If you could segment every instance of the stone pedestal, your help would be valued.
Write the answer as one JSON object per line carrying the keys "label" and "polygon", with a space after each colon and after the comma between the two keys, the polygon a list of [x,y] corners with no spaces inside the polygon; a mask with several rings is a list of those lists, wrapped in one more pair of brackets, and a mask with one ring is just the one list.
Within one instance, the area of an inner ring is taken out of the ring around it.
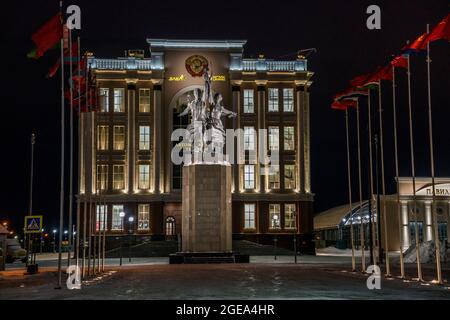
{"label": "stone pedestal", "polygon": [[182,208],[182,249],[183,253],[232,253],[232,194],[231,190],[232,180],[231,166],[218,164],[193,164],[184,166],[183,171]]}

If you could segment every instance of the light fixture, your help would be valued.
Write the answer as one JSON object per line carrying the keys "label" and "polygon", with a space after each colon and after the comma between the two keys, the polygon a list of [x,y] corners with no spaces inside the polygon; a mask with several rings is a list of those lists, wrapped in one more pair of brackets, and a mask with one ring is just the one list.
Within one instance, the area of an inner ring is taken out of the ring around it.
{"label": "light fixture", "polygon": [[55,235],[57,232],[57,230],[55,229],[52,231]]}
{"label": "light fixture", "polygon": [[134,217],[130,216],[128,220],[130,223],[134,222]]}
{"label": "light fixture", "polygon": [[123,218],[125,217],[125,212],[120,212],[119,215],[122,219]]}

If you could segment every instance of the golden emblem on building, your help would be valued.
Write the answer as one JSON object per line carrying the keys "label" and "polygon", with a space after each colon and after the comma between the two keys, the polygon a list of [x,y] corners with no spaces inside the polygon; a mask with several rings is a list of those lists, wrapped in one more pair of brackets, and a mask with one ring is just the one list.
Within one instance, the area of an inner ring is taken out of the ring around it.
{"label": "golden emblem on building", "polygon": [[190,75],[194,77],[199,77],[203,76],[204,72],[204,70],[208,68],[208,60],[204,57],[199,55],[195,55],[190,57],[186,60],[186,68]]}

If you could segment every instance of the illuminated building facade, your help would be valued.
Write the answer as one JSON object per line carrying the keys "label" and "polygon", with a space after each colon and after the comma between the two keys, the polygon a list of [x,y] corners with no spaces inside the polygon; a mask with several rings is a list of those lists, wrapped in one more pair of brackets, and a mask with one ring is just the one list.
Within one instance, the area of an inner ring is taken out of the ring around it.
{"label": "illuminated building facade", "polygon": [[[227,119],[226,128],[244,130],[244,150],[256,152],[260,145],[256,132],[260,129],[267,130],[266,142],[269,150],[278,150],[280,155],[279,173],[272,175],[259,175],[266,168],[258,162],[247,161],[243,164],[232,164],[233,180],[232,209],[233,219],[233,238],[272,244],[275,235],[281,246],[285,240],[292,244],[293,235],[297,234],[298,245],[306,251],[311,251],[313,227],[313,197],[310,180],[310,152],[309,89],[313,73],[307,70],[307,61],[302,57],[286,61],[267,60],[262,55],[257,59],[244,59],[244,41],[198,41],[149,39],[150,57],[145,58],[143,52],[129,51],[126,57],[114,59],[91,57],[89,61],[96,78],[101,110],[95,113],[87,113],[82,116],[80,201],[82,215],[87,202],[91,201],[97,230],[105,228],[109,236],[131,233],[157,239],[172,238],[181,233],[181,219],[182,167],[171,162],[171,151],[179,143],[171,141],[172,131],[187,127],[190,118],[178,116],[186,107],[194,89],[203,88],[204,82],[201,71],[207,65],[213,76],[212,90],[223,95],[225,107],[239,114],[235,119]],[[107,219],[102,219],[104,209]],[[128,222],[130,215],[135,221]]]}

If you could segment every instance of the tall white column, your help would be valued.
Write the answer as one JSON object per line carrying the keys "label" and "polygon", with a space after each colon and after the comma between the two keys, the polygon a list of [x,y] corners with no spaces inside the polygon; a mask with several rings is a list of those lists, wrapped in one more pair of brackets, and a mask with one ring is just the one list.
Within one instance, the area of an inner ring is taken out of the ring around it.
{"label": "tall white column", "polygon": [[433,240],[432,222],[432,218],[431,201],[425,201],[425,241],[429,241]]}
{"label": "tall white column", "polygon": [[[265,111],[266,106],[265,102],[266,98],[265,90],[266,90],[265,86],[260,84],[257,88],[257,105],[258,129],[266,129],[265,118]],[[259,192],[263,193],[266,192],[266,180],[268,177],[260,174],[260,170],[262,170],[263,166],[260,162],[262,160],[258,158],[258,164],[259,162],[257,174],[260,177],[259,182]],[[258,155],[259,153],[259,148],[263,147],[264,142],[260,140],[258,135]],[[266,135],[265,138],[266,140]]]}
{"label": "tall white column", "polygon": [[163,111],[161,105],[162,94],[161,90],[162,90],[161,86],[155,84],[154,89],[154,110],[153,108],[154,116],[154,132],[153,139],[154,143],[153,148],[154,182],[154,187],[155,193],[164,193],[163,183],[164,177],[162,170],[162,136],[161,138],[162,132],[161,128],[162,122],[162,113]]}
{"label": "tall white column", "polygon": [[402,240],[403,250],[407,250],[409,248],[410,244],[409,220],[408,213],[408,202],[406,201],[402,201],[401,204],[401,211],[402,237],[403,235]]}

